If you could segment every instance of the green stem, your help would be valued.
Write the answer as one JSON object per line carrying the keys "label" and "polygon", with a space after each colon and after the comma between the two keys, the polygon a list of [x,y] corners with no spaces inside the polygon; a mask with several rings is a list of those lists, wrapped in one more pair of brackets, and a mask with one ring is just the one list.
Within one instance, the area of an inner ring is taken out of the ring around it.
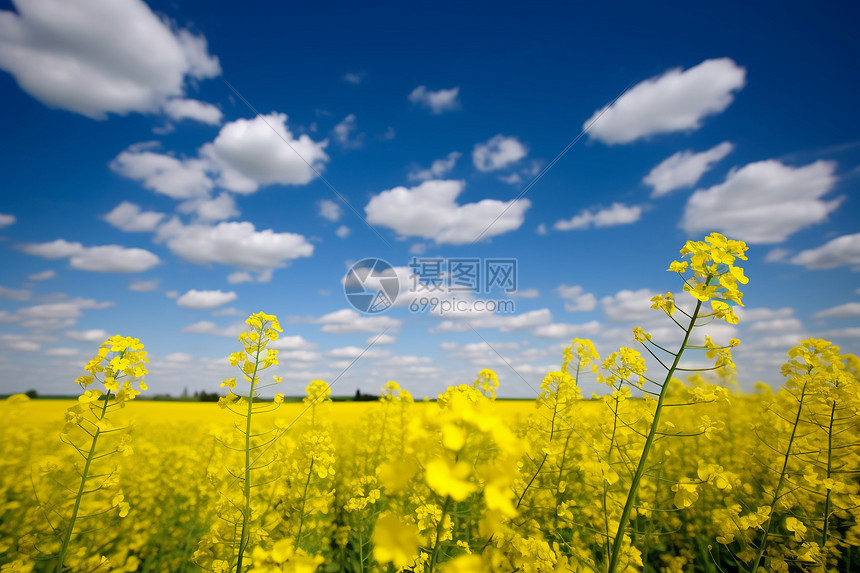
{"label": "green stem", "polygon": [[[831,489],[827,489],[824,510],[823,528],[822,532],[821,551],[826,553],[826,545],[828,538],[829,521],[831,504]],[[831,409],[830,420],[828,430],[827,474],[825,479],[830,479],[832,471],[832,443],[834,422],[836,405],[835,399]]]}
{"label": "green stem", "polygon": [[784,458],[783,465],[771,505],[766,528],[761,542],[753,562],[751,573],[756,573],[759,567],[761,559],[765,551],[768,539],[773,522],[773,512],[777,502],[780,497],[780,492],[786,476],[792,448],[801,416],[805,394],[806,384],[804,384],[799,401],[796,417],[794,422]]}
{"label": "green stem", "polygon": [[441,544],[440,540],[444,526],[445,518],[448,512],[451,500],[451,496],[446,496],[439,522],[437,525],[434,546],[431,555],[429,565],[428,573],[433,573],[436,565]]}
{"label": "green stem", "polygon": [[[76,496],[75,502],[69,524],[59,554],[56,573],[62,573],[65,558],[73,532],[75,523],[80,506],[89,470],[96,448],[98,438],[101,430],[97,425],[96,430],[93,436],[91,445],[82,474],[79,489]],[[109,400],[112,392],[108,390],[101,413],[97,419],[100,421],[104,418]]]}
{"label": "green stem", "polygon": [[655,438],[666,392],[670,382],[678,366],[690,336],[694,328],[702,303],[699,299],[692,315],[683,340],[661,388],[652,423],[641,454],[619,522],[614,541],[608,569],[608,573],[615,573],[620,558],[624,532],[627,525],[627,521],[631,512],[638,487],[645,472],[647,458]]}
{"label": "green stem", "polygon": [[296,538],[296,548],[299,549],[300,545],[305,513],[306,502],[309,485],[313,471],[314,460],[312,459],[309,467],[307,479],[304,488],[300,513],[300,520]]}
{"label": "green stem", "polygon": [[250,383],[250,388],[248,396],[248,407],[245,437],[245,464],[244,489],[245,505],[243,513],[239,547],[236,570],[237,573],[241,573],[244,555],[250,535],[248,524],[250,513],[250,482],[251,462],[250,458],[251,446],[251,423],[254,392],[255,385],[257,381],[257,373],[259,368],[260,356],[262,349],[264,328],[261,325],[255,356],[255,365],[253,374]]}

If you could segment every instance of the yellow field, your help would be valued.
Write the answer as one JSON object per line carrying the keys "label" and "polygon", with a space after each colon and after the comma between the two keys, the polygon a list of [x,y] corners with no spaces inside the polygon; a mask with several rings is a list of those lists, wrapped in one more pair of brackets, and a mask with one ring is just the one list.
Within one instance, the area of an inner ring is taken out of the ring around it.
{"label": "yellow field", "polygon": [[[800,340],[782,367],[783,388],[742,395],[736,391],[731,350],[740,342],[690,344],[692,330],[719,318],[733,324],[744,272],[733,265],[746,246],[716,235],[685,246],[694,274],[684,284],[697,302],[689,312],[676,307],[672,293],[653,297],[653,306],[685,330],[684,342],[671,351],[636,327],[633,337],[648,353],[664,356],[654,374],[638,349],[624,347],[601,359],[589,340],[574,339],[564,352],[560,370],[546,374],[536,401],[497,401],[498,378],[492,370],[481,370],[475,380],[448,387],[435,402],[415,403],[408,391],[389,381],[376,403],[332,403],[327,382],[311,380],[302,403],[258,400],[259,390],[280,383],[263,372],[277,362],[277,351],[266,347],[281,331],[276,317],[260,313],[249,316],[240,349],[228,356],[238,375],[223,382],[219,404],[161,403],[133,400],[145,388],[146,354],[139,340],[115,335],[103,344],[78,381],[83,392],[76,402],[32,401],[17,395],[0,404],[0,560],[3,572],[177,572],[201,570],[223,573],[328,572],[504,573],[659,571],[664,572],[857,571],[860,556],[860,359],[821,339]],[[714,367],[685,372],[679,366],[683,352],[700,352]],[[605,389],[596,400],[583,400],[579,382],[585,372]],[[669,268],[683,276],[688,264],[675,261]]]}

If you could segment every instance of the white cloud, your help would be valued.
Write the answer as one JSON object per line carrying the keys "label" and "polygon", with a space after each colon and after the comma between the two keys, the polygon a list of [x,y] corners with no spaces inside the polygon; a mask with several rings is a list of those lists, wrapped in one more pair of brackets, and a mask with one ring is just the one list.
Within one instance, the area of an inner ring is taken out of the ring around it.
{"label": "white cloud", "polygon": [[779,309],[759,308],[737,307],[733,310],[739,319],[741,324],[746,323],[760,321],[768,321],[788,318],[794,315],[794,309],[790,307],[784,307]]}
{"label": "white cloud", "polygon": [[14,215],[0,213],[0,229],[7,227],[16,223],[17,219]]}
{"label": "white cloud", "polygon": [[569,312],[590,311],[597,307],[597,298],[591,293],[585,293],[583,287],[579,286],[569,286],[563,284],[556,289],[556,291],[562,299],[565,299],[565,309]]}
{"label": "white cloud", "polygon": [[860,265],[860,233],[849,235],[844,235],[833,239],[821,246],[816,248],[802,251],[793,257],[790,262],[796,265],[804,266],[809,269],[827,269],[849,265]]}
{"label": "white cloud", "polygon": [[464,181],[446,180],[429,180],[413,188],[399,187],[384,191],[372,197],[365,209],[369,223],[390,228],[403,236],[416,236],[434,240],[439,244],[465,244],[473,241],[482,233],[487,238],[518,229],[524,221],[524,213],[530,206],[529,200],[521,199],[508,203],[487,198],[479,202],[460,205],[455,200],[465,188]]}
{"label": "white cloud", "polygon": [[179,159],[170,155],[158,153],[137,146],[133,146],[127,150],[120,153],[110,164],[111,169],[121,175],[139,182],[146,188],[175,199],[188,199],[208,196],[213,184],[206,171],[211,167],[207,161],[196,159]]}
{"label": "white cloud", "polygon": [[343,334],[361,332],[381,332],[387,329],[395,331],[400,328],[402,321],[386,316],[365,316],[352,309],[342,309],[322,316],[312,322],[323,325],[321,331],[333,334]]}
{"label": "white cloud", "polygon": [[420,105],[431,110],[433,114],[438,114],[459,109],[460,103],[458,98],[459,92],[459,87],[455,87],[450,89],[441,89],[437,91],[430,91],[423,85],[416,87],[409,95],[408,98],[410,102]]}
{"label": "white cloud", "polygon": [[213,142],[203,146],[200,151],[201,156],[208,158],[215,164],[220,172],[218,184],[226,189],[240,193],[253,193],[261,186],[276,184],[287,185],[304,185],[313,180],[315,175],[310,166],[321,172],[329,158],[325,151],[329,141],[314,142],[306,133],[295,138],[286,125],[288,116],[281,113],[273,112],[264,116],[258,116],[252,119],[239,119],[224,125]]}
{"label": "white cloud", "polygon": [[234,266],[246,270],[262,270],[282,267],[292,260],[301,257],[310,257],[313,253],[314,247],[301,235],[287,232],[278,233],[270,229],[257,231],[251,222],[222,222],[214,226],[209,226],[196,224],[183,225],[177,218],[162,225],[158,231],[158,240],[164,240],[171,251],[186,260],[199,264],[217,263]]}
{"label": "white cloud", "polygon": [[661,75],[641,82],[622,95],[615,103],[595,112],[582,126],[588,130],[591,138],[600,140],[608,144],[627,143],[655,134],[692,130],[700,128],[704,117],[724,111],[734,100],[733,93],[745,86],[745,70],[729,58],[707,60],[685,71],[678,68],[670,70]]}
{"label": "white cloud", "polygon": [[707,189],[697,190],[688,200],[681,224],[685,231],[692,234],[717,230],[732,238],[758,244],[777,243],[784,241],[792,234],[811,225],[823,222],[831,212],[839,206],[841,198],[827,202],[819,199],[834,187],[837,179],[834,174],[835,162],[819,161],[803,167],[791,167],[773,159],[749,164],[731,171],[724,182]]}
{"label": "white cloud", "polygon": [[129,290],[137,292],[149,292],[157,290],[159,287],[159,279],[154,279],[152,280],[138,280],[131,283],[129,287]]}
{"label": "white cloud", "polygon": [[20,335],[5,334],[0,336],[0,341],[9,348],[18,352],[33,352],[38,351],[42,348],[40,344],[30,339],[26,336]]}
{"label": "white cloud", "polygon": [[333,201],[325,199],[318,202],[319,214],[322,217],[332,222],[336,222],[341,218],[343,211],[341,206],[337,203]]}
{"label": "white cloud", "polygon": [[17,12],[0,11],[0,67],[13,75],[22,89],[48,106],[68,110],[96,119],[106,118],[107,113],[156,112],[170,96],[183,96],[187,78],[204,79],[218,76],[221,71],[217,58],[209,55],[205,38],[193,35],[186,29],[174,29],[140,0],[31,0],[16,3]]}
{"label": "white cloud", "polygon": [[210,321],[201,321],[182,328],[181,332],[185,333],[200,334],[234,338],[244,331],[246,326],[245,323],[238,323],[232,324],[226,327],[219,327],[214,323]]}
{"label": "white cloud", "polygon": [[66,357],[75,356],[80,354],[80,350],[74,348],[62,347],[54,347],[56,348],[51,348],[44,351],[44,354],[48,356]]}
{"label": "white cloud", "polygon": [[178,206],[178,210],[183,213],[195,213],[197,217],[198,221],[205,223],[217,222],[238,216],[240,213],[236,206],[235,199],[227,193],[221,193],[215,198],[206,198],[192,199],[184,202]]}
{"label": "white cloud", "polygon": [[822,335],[825,339],[855,338],[860,338],[860,327],[847,327],[849,328],[836,329],[825,331]]}
{"label": "white cloud", "polygon": [[601,227],[614,226],[634,223],[641,218],[642,206],[629,206],[622,203],[613,203],[610,207],[602,209],[590,209],[583,210],[577,215],[568,220],[558,220],[552,228],[563,231],[587,229],[591,227]]}
{"label": "white cloud", "polygon": [[355,149],[363,147],[364,143],[364,134],[356,132],[358,129],[356,121],[356,116],[353,114],[349,114],[339,123],[334,127],[332,131],[335,141],[346,149]]}
{"label": "white cloud", "polygon": [[51,270],[46,270],[41,272],[28,275],[28,279],[38,281],[47,280],[55,277],[56,275],[55,271]]}
{"label": "white cloud", "polygon": [[357,85],[361,83],[363,78],[364,73],[347,73],[341,78],[345,81],[352,84]]}
{"label": "white cloud", "polygon": [[524,158],[527,154],[527,148],[514,136],[504,136],[499,134],[482,143],[476,144],[472,153],[473,164],[480,171],[487,172],[504,168]]}
{"label": "white cloud", "polygon": [[68,328],[74,325],[83,314],[82,310],[95,309],[102,309],[112,306],[112,302],[99,302],[92,299],[75,298],[61,301],[36,305],[19,309],[5,319],[4,322],[18,322],[22,327],[40,330],[56,330],[62,328]]}
{"label": "white cloud", "polygon": [[0,298],[9,300],[18,301],[24,301],[29,300],[31,295],[30,291],[26,290],[12,289],[6,287],[0,286]]}
{"label": "white cloud", "polygon": [[733,151],[734,145],[729,142],[724,142],[706,151],[698,153],[689,150],[675,153],[655,167],[650,172],[642,181],[653,188],[652,197],[662,196],[677,189],[692,187],[697,183],[704,173],[708,171],[719,161]]}
{"label": "white cloud", "polygon": [[387,345],[396,343],[396,338],[388,334],[383,334],[376,336],[372,336],[367,339],[366,344],[383,345]]}
{"label": "white cloud", "polygon": [[350,228],[346,226],[342,225],[336,230],[336,235],[340,238],[346,238],[351,232]]}
{"label": "white cloud", "polygon": [[855,302],[851,302],[819,311],[814,314],[814,318],[860,318],[860,303]]}
{"label": "white cloud", "polygon": [[156,228],[163,218],[165,214],[151,211],[143,212],[138,205],[124,201],[104,216],[104,220],[113,226],[125,232],[151,232]]}
{"label": "white cloud", "polygon": [[211,125],[219,125],[224,115],[219,108],[212,104],[192,99],[175,98],[165,103],[164,108],[165,112],[174,120],[190,119]]}
{"label": "white cloud", "polygon": [[792,332],[801,331],[803,328],[802,322],[795,318],[780,318],[778,319],[757,321],[752,323],[747,330],[749,333],[758,332]]}
{"label": "white cloud", "polygon": [[645,289],[632,290],[624,289],[613,295],[601,298],[604,313],[608,319],[614,322],[641,322],[655,316],[659,311],[652,309],[650,299],[658,293]]}
{"label": "white cloud", "polygon": [[538,289],[532,288],[527,289],[523,289],[507,293],[511,298],[521,298],[528,299],[537,298],[541,295]]}
{"label": "white cloud", "polygon": [[543,236],[548,234],[548,230],[546,224],[544,223],[540,223],[536,229],[536,233],[539,235]]}
{"label": "white cloud", "polygon": [[390,351],[382,349],[370,348],[364,348],[353,346],[346,346],[348,347],[335,348],[326,353],[328,357],[354,360],[360,357],[365,358],[382,358],[390,355]]}
{"label": "white cloud", "polygon": [[552,319],[549,309],[540,309],[519,314],[507,315],[497,314],[487,311],[447,312],[443,314],[436,314],[436,316],[453,319],[444,321],[430,331],[432,332],[461,332],[476,329],[497,329],[502,332],[510,332],[527,330],[540,325],[550,323]]}
{"label": "white cloud", "polygon": [[447,175],[454,167],[457,161],[462,155],[460,152],[454,151],[448,154],[445,158],[434,160],[429,168],[413,170],[408,175],[409,181],[421,181],[431,179],[438,179]]}
{"label": "white cloud", "polygon": [[129,273],[146,271],[160,263],[159,257],[147,250],[136,248],[128,248],[116,245],[85,247],[80,243],[59,239],[51,242],[26,244],[22,246],[21,250],[28,254],[39,256],[47,259],[70,258],[70,268],[81,270],[100,272]]}
{"label": "white cloud", "polygon": [[219,290],[201,290],[191,289],[176,300],[177,306],[188,308],[209,310],[236,300],[237,294],[232,291],[226,292]]}
{"label": "white cloud", "polygon": [[774,248],[769,251],[764,258],[764,262],[781,262],[786,260],[791,253],[791,251],[786,249],[778,248]]}
{"label": "white cloud", "polygon": [[299,335],[293,335],[289,336],[280,336],[277,341],[270,342],[268,346],[271,348],[281,350],[312,350],[317,348],[317,345],[308,341]]}
{"label": "white cloud", "polygon": [[69,331],[65,333],[66,337],[74,340],[86,342],[104,342],[109,336],[108,332],[101,329],[89,329],[91,330],[77,331]]}
{"label": "white cloud", "polygon": [[543,338],[558,339],[569,339],[577,337],[581,338],[585,337],[594,336],[601,332],[602,326],[600,322],[596,321],[592,321],[582,324],[556,323],[551,323],[537,327],[533,332],[535,336]]}
{"label": "white cloud", "polygon": [[254,280],[253,276],[249,273],[244,271],[238,271],[228,275],[227,279],[228,283],[233,284],[237,284],[249,282],[253,282]]}

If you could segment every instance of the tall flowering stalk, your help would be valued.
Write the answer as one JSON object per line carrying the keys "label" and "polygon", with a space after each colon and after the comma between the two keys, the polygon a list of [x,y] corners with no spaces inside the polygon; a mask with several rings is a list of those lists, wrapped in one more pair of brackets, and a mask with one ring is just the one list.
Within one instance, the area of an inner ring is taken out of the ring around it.
{"label": "tall flowering stalk", "polygon": [[278,437],[274,426],[262,431],[254,428],[253,421],[257,415],[277,409],[283,401],[283,394],[276,394],[274,402],[255,401],[261,389],[280,383],[281,379],[276,376],[271,384],[261,385],[260,372],[278,364],[278,350],[267,347],[268,343],[277,340],[282,331],[276,316],[260,312],[252,315],[245,321],[249,328],[237,338],[243,345],[243,350],[229,355],[230,365],[240,369],[243,379],[248,385],[246,393],[240,394],[234,393],[237,383],[236,378],[228,378],[220,385],[229,389],[229,394],[219,400],[219,406],[239,416],[242,420],[233,426],[234,432],[219,437],[228,451],[240,454],[242,461],[238,468],[228,466],[227,470],[230,475],[217,510],[219,519],[208,535],[203,536],[192,559],[199,567],[220,573],[230,571],[241,573],[250,548],[265,535],[260,519],[263,508],[257,507],[252,499],[252,490],[271,482],[271,475],[259,475],[277,471],[270,459],[275,452],[270,446]]}
{"label": "tall flowering stalk", "polygon": [[[115,454],[131,455],[130,437],[125,432],[127,426],[116,426],[115,412],[147,388],[143,377],[148,373],[145,365],[148,361],[144,346],[138,339],[116,335],[110,338],[101,345],[96,356],[85,365],[86,374],[76,380],[83,392],[78,398],[76,405],[68,409],[65,416],[66,422],[59,439],[72,448],[78,459],[71,473],[59,460],[49,458],[41,464],[40,471],[47,482],[60,488],[48,487],[42,494],[42,506],[52,531],[46,544],[43,538],[37,538],[33,543],[33,549],[40,553],[46,547],[57,547],[55,573],[61,573],[68,567],[74,570],[109,568],[106,557],[78,552],[74,559],[70,559],[70,550],[76,535],[82,535],[76,529],[80,521],[101,518],[113,511],[123,518],[129,513],[130,508],[119,485],[119,473],[117,464],[111,461]],[[72,485],[70,480],[77,478],[77,485]],[[135,380],[139,385],[140,391],[133,386]]]}
{"label": "tall flowering stalk", "polygon": [[[734,339],[729,346],[719,346],[706,336],[704,347],[689,344],[694,328],[713,319],[721,319],[735,325],[738,321],[733,311],[733,305],[742,305],[738,283],[744,284],[749,281],[744,275],[742,268],[736,265],[737,259],[746,260],[747,245],[740,241],[729,240],[717,233],[713,233],[701,241],[688,241],[680,252],[683,258],[689,257],[689,261],[673,261],[668,270],[679,274],[684,281],[683,290],[689,293],[696,301],[693,311],[688,313],[676,306],[672,293],[654,296],[652,308],[661,309],[683,332],[683,339],[677,351],[673,352],[651,340],[651,336],[638,327],[634,329],[634,337],[667,370],[663,382],[657,382],[645,376],[645,361],[637,351],[625,347],[611,355],[603,365],[611,374],[602,381],[618,389],[623,384],[632,385],[657,400],[654,411],[618,523],[611,549],[607,570],[612,573],[618,569],[629,518],[636,502],[639,487],[646,470],[649,455],[658,432],[660,417],[667,404],[668,389],[676,372],[686,370],[679,365],[686,349],[703,349],[708,359],[716,359],[714,368],[733,367],[729,347],[738,344]],[[669,366],[657,355],[661,352],[673,358]],[[687,318],[684,324],[675,318],[676,312]],[[676,486],[682,493],[692,487]],[[688,505],[681,495],[681,507]],[[710,313],[702,305],[710,303]]]}

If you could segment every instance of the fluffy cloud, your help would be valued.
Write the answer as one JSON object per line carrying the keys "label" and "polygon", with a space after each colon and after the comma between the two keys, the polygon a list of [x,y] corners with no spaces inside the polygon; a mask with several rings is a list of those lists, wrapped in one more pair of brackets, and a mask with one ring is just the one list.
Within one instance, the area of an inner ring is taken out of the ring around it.
{"label": "fluffy cloud", "polygon": [[209,162],[199,159],[179,159],[170,155],[157,153],[148,149],[150,146],[138,144],[119,154],[110,164],[111,169],[121,175],[139,182],[146,188],[175,199],[189,199],[207,196],[214,184],[206,172],[210,167]]}
{"label": "fluffy cloud", "polygon": [[677,189],[692,187],[697,183],[704,173],[708,171],[719,161],[733,151],[734,145],[729,142],[724,142],[706,151],[698,153],[689,150],[675,153],[655,167],[651,171],[642,181],[653,188],[652,197],[659,197]]}
{"label": "fluffy cloud", "polygon": [[852,302],[819,311],[814,314],[814,318],[860,318],[860,303]]}
{"label": "fluffy cloud", "polygon": [[552,228],[563,231],[574,230],[583,230],[592,227],[603,227],[621,225],[633,223],[637,221],[641,218],[642,208],[639,206],[630,206],[620,203],[613,203],[609,208],[601,209],[582,210],[579,214],[573,217],[569,220],[558,220]]}
{"label": "fluffy cloud", "polygon": [[216,222],[235,217],[239,215],[240,213],[236,206],[235,199],[227,193],[221,193],[215,198],[206,198],[192,199],[184,202],[177,207],[179,211],[185,213],[194,213],[199,222],[208,223]]}
{"label": "fluffy cloud", "polygon": [[174,120],[191,119],[211,125],[219,125],[223,117],[223,113],[215,106],[209,103],[191,99],[176,98],[172,99],[165,103],[164,108],[165,112]]}
{"label": "fluffy cloud", "polygon": [[265,116],[259,116],[252,119],[239,119],[224,125],[213,142],[202,147],[200,154],[211,160],[220,172],[218,184],[226,189],[240,193],[253,193],[261,186],[276,184],[287,185],[303,185],[308,183],[316,176],[311,166],[319,172],[330,158],[324,151],[329,141],[314,142],[306,133],[295,138],[287,127],[287,114],[273,112]]}
{"label": "fluffy cloud", "polygon": [[364,133],[357,133],[358,129],[356,121],[356,115],[350,114],[339,123],[332,130],[333,135],[336,142],[346,149],[355,149],[363,147],[364,143]]}
{"label": "fluffy cloud", "polygon": [[132,282],[129,287],[129,290],[137,292],[151,292],[157,290],[159,287],[159,279],[154,279],[152,280],[140,280]]}
{"label": "fluffy cloud", "polygon": [[432,330],[432,332],[459,332],[485,328],[496,329],[502,332],[511,332],[531,329],[537,326],[550,323],[552,319],[549,309],[540,309],[519,314],[505,315],[484,311],[448,312],[437,316],[444,317],[449,317],[455,320],[445,320]]}
{"label": "fluffy cloud", "polygon": [[372,197],[365,209],[369,223],[390,228],[403,236],[416,236],[434,240],[440,244],[465,244],[473,241],[480,235],[491,237],[518,229],[524,221],[524,213],[530,206],[529,200],[521,199],[506,203],[498,200],[486,199],[479,202],[460,205],[455,201],[465,187],[464,181],[446,180],[429,180],[413,188],[399,187],[384,191]]}
{"label": "fluffy cloud", "polygon": [[49,259],[70,258],[70,268],[89,271],[123,273],[143,272],[160,263],[159,257],[147,250],[136,248],[128,248],[117,245],[110,245],[86,247],[77,242],[69,242],[59,239],[51,242],[27,244],[22,246],[21,250],[28,254],[34,255]]}
{"label": "fluffy cloud", "polygon": [[176,302],[177,306],[188,308],[209,310],[236,300],[237,294],[232,291],[226,292],[219,290],[198,290],[192,289],[179,297]]}
{"label": "fluffy cloud", "polygon": [[0,228],[4,228],[13,224],[18,220],[14,215],[0,213]]}
{"label": "fluffy cloud", "polygon": [[645,289],[632,290],[624,289],[614,295],[603,297],[601,301],[606,318],[614,322],[642,322],[654,316],[658,311],[652,309],[650,299],[658,293]]}
{"label": "fluffy cloud", "polygon": [[590,137],[609,144],[628,143],[640,138],[656,134],[699,129],[704,117],[722,112],[731,104],[734,98],[733,93],[745,86],[745,70],[729,58],[707,60],[685,71],[678,68],[667,71],[662,75],[644,81],[633,87],[612,104],[597,111],[583,124],[583,128],[589,130]]}
{"label": "fluffy cloud", "polygon": [[56,330],[62,328],[68,328],[74,325],[83,314],[83,310],[108,308],[114,304],[110,302],[99,302],[92,299],[75,298],[55,302],[36,305],[19,309],[14,313],[4,318],[4,322],[18,322],[23,327],[38,330]]}
{"label": "fluffy cloud", "polygon": [[344,334],[360,332],[381,332],[385,330],[398,330],[402,324],[400,320],[385,316],[364,316],[352,309],[343,309],[322,316],[312,322],[323,325],[321,331],[333,334]]}
{"label": "fluffy cloud", "polygon": [[565,299],[565,309],[569,312],[590,311],[597,307],[597,299],[592,293],[585,293],[583,287],[579,286],[573,286],[561,285],[556,291],[562,299]]}
{"label": "fluffy cloud", "polygon": [[261,231],[257,231],[251,222],[222,222],[214,226],[196,224],[184,225],[176,218],[160,226],[157,236],[158,240],[164,240],[171,251],[186,260],[199,264],[219,263],[249,270],[262,270],[283,267],[292,259],[312,256],[314,248],[302,235],[287,232],[278,233],[270,229]]}
{"label": "fluffy cloud", "polygon": [[97,119],[104,119],[108,113],[155,112],[171,97],[183,95],[187,78],[202,79],[216,77],[221,71],[217,58],[209,55],[205,38],[195,35],[184,29],[174,30],[141,0],[31,0],[16,3],[17,12],[0,11],[0,67],[13,75],[22,89],[48,106],[67,110]]}
{"label": "fluffy cloud", "polygon": [[341,217],[343,213],[343,210],[341,206],[333,201],[329,200],[322,200],[318,202],[319,214],[322,217],[333,222],[337,222]]}
{"label": "fluffy cloud", "polygon": [[824,201],[820,198],[831,190],[836,183],[835,162],[820,161],[801,167],[787,166],[776,160],[767,160],[749,164],[731,171],[724,182],[707,189],[699,189],[688,199],[681,225],[688,233],[695,234],[717,230],[733,238],[756,244],[780,243],[792,234],[811,225],[822,222],[839,206],[841,199]]}
{"label": "fluffy cloud", "polygon": [[364,358],[380,358],[390,356],[390,352],[391,351],[371,348],[362,348],[354,346],[345,347],[332,349],[331,351],[327,352],[327,356],[334,358],[341,358],[353,360],[361,357]]}
{"label": "fluffy cloud", "polygon": [[69,331],[64,334],[70,339],[85,342],[104,342],[109,336],[107,331],[100,329],[89,329],[91,330],[79,331]]}
{"label": "fluffy cloud", "polygon": [[0,286],[0,298],[9,300],[18,301],[24,301],[29,300],[31,295],[30,291],[26,290],[11,289],[6,287]]}
{"label": "fluffy cloud", "polygon": [[569,339],[577,337],[587,337],[594,336],[600,333],[602,326],[600,322],[596,321],[592,321],[583,324],[551,323],[537,327],[533,332],[535,336],[543,338],[558,339]]}
{"label": "fluffy cloud", "polygon": [[27,276],[30,280],[41,281],[50,279],[56,276],[55,271],[51,270],[42,271]]}
{"label": "fluffy cloud", "polygon": [[164,214],[151,211],[143,212],[138,205],[125,201],[118,205],[109,213],[104,216],[104,220],[113,226],[123,231],[130,232],[151,232],[156,228],[163,218]]}
{"label": "fluffy cloud", "polygon": [[790,262],[796,265],[804,266],[809,269],[826,269],[849,265],[860,265],[860,233],[849,235],[844,235],[833,239],[821,246],[816,248],[802,251],[793,257]]}
{"label": "fluffy cloud", "polygon": [[364,73],[347,73],[341,78],[345,81],[352,84],[357,85],[361,83],[363,78]]}
{"label": "fluffy cloud", "polygon": [[219,327],[214,323],[210,321],[201,321],[182,328],[181,332],[185,333],[209,335],[234,338],[244,331],[246,326],[245,323],[237,323],[224,327]]}
{"label": "fluffy cloud", "polygon": [[418,169],[410,172],[408,175],[409,181],[421,181],[431,179],[437,179],[445,176],[453,169],[457,161],[462,155],[460,152],[454,151],[448,154],[445,158],[434,160],[429,168],[425,169]]}
{"label": "fluffy cloud", "polygon": [[351,229],[346,226],[342,225],[335,231],[336,235],[340,238],[346,238],[351,233]]}
{"label": "fluffy cloud", "polygon": [[422,85],[413,90],[408,97],[409,101],[422,106],[431,110],[433,114],[440,114],[449,111],[459,109],[460,103],[458,99],[459,87],[455,87],[450,89],[441,89],[437,91],[431,91]]}
{"label": "fluffy cloud", "polygon": [[527,148],[515,136],[504,136],[500,134],[490,138],[487,142],[476,144],[472,153],[473,164],[480,171],[487,172],[502,169],[524,158],[527,154]]}

